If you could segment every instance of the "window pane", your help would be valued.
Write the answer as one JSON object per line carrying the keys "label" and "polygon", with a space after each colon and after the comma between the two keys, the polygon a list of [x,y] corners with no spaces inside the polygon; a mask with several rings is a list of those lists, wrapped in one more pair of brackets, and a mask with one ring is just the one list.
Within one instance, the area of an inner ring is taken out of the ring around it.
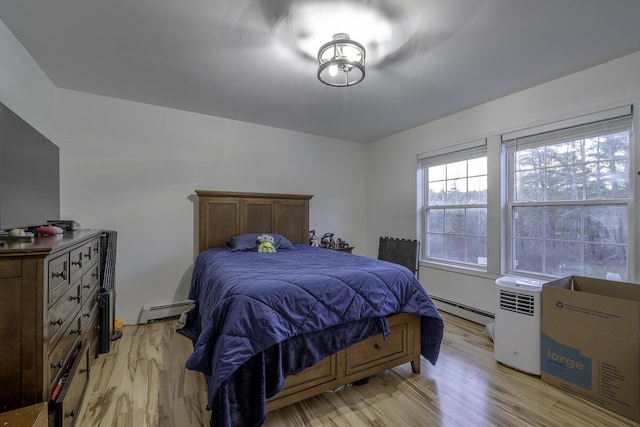
{"label": "window pane", "polygon": [[450,235],[446,235],[445,240],[445,257],[447,260],[460,262],[462,263],[466,261],[466,247],[465,240],[466,240],[464,236]]}
{"label": "window pane", "polygon": [[544,235],[544,231],[545,207],[513,207],[512,228],[512,233],[514,237],[521,238],[525,238],[540,237]]}
{"label": "window pane", "polygon": [[548,146],[546,150],[546,166],[551,167],[564,166],[578,163],[583,161],[583,145],[580,140],[577,140]]}
{"label": "window pane", "polygon": [[468,179],[468,204],[487,204],[487,179],[486,175],[479,177],[472,177]]}
{"label": "window pane", "polygon": [[583,192],[583,174],[581,169],[569,164],[569,166],[564,166],[548,168],[546,178],[548,183],[547,188],[547,200],[559,201],[564,200],[580,200],[584,199]]}
{"label": "window pane", "polygon": [[486,237],[476,237],[468,236],[467,239],[467,251],[466,260],[468,263],[472,263],[482,265],[486,265],[487,261],[486,259],[487,257],[486,251],[487,245],[487,241]]}
{"label": "window pane", "polygon": [[437,181],[435,182],[428,182],[428,204],[431,206],[446,205],[446,198],[445,181]]}
{"label": "window pane", "polygon": [[430,258],[441,259],[445,259],[445,239],[444,235],[432,234],[427,233],[426,244],[426,256]]}
{"label": "window pane", "polygon": [[612,199],[621,198],[628,198],[630,193],[629,182],[629,163],[626,159],[620,161],[600,162],[590,163],[585,165],[587,186],[587,199],[597,199],[608,198]]}
{"label": "window pane", "polygon": [[482,157],[480,158],[472,159],[468,161],[468,176],[472,177],[479,176],[483,176],[487,175],[487,164],[486,157]]}
{"label": "window pane", "polygon": [[542,261],[543,253],[543,240],[525,239],[513,239],[512,269],[527,272],[543,272],[543,265]]}
{"label": "window pane", "polygon": [[461,179],[447,180],[447,205],[460,204],[466,204],[468,200],[467,195],[467,182],[465,177]]}
{"label": "window pane", "polygon": [[452,163],[447,164],[447,170],[446,175],[447,180],[459,178],[467,176],[467,160],[458,162]]}
{"label": "window pane", "polygon": [[627,281],[627,254],[626,247],[618,245],[598,244],[587,244],[585,247],[585,268],[583,274],[587,276],[606,279]]}
{"label": "window pane", "polygon": [[515,154],[515,171],[521,171],[538,169],[542,169],[546,166],[545,157],[545,151],[544,147],[539,147],[531,149],[518,151]]}
{"label": "window pane", "polygon": [[428,233],[444,233],[444,209],[429,209],[427,212],[427,229],[426,227]]}
{"label": "window pane", "polygon": [[487,213],[486,209],[470,209],[472,208],[466,210],[466,231],[467,235],[483,236],[487,236]]}
{"label": "window pane", "polygon": [[547,241],[545,244],[545,261],[542,273],[557,276],[578,275],[582,275],[582,247],[581,243],[556,241]]}
{"label": "window pane", "polygon": [[545,231],[544,235],[546,239],[573,241],[577,241],[581,240],[582,232],[582,220],[581,216],[582,210],[580,206],[550,206],[545,209],[546,213],[545,218]]}
{"label": "window pane", "polygon": [[630,132],[620,132],[618,133],[608,134],[585,139],[585,149],[587,154],[585,161],[607,160],[614,159],[630,159],[630,143],[629,145]]}
{"label": "window pane", "polygon": [[628,222],[627,209],[626,205],[605,205],[584,207],[584,240],[588,242],[594,242],[613,243],[621,245],[626,245],[628,232],[627,227]]}
{"label": "window pane", "polygon": [[446,165],[442,164],[444,165],[433,166],[428,168],[428,173],[429,181],[444,181],[446,178]]}
{"label": "window pane", "polygon": [[515,201],[543,201],[545,197],[545,182],[544,169],[535,169],[531,170],[525,171],[515,173]]}
{"label": "window pane", "polygon": [[445,233],[464,234],[465,230],[465,209],[445,209]]}

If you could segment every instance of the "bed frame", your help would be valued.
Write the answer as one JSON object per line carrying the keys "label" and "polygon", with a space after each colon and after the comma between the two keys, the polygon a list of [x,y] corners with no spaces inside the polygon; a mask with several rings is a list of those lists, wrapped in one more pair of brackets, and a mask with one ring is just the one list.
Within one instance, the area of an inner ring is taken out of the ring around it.
{"label": "bed frame", "polygon": [[[328,357],[298,374],[287,377],[284,390],[267,400],[267,410],[272,411],[346,384],[358,381],[409,361],[414,373],[420,373],[420,316],[404,313],[400,313],[387,317],[391,333],[386,340],[379,334]],[[309,202],[312,195],[232,192],[195,190],[199,200],[199,252],[214,247],[225,247],[227,239],[236,235],[253,232],[281,234],[293,243],[309,243]]]}

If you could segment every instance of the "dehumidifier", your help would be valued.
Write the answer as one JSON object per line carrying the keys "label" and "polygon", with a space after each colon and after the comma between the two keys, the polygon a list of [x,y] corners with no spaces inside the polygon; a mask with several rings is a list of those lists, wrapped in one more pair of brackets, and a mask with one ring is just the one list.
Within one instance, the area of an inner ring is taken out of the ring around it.
{"label": "dehumidifier", "polygon": [[494,343],[494,356],[496,361],[524,372],[540,376],[541,318],[541,292],[544,281],[527,278],[512,276],[505,276],[496,280],[495,336]]}

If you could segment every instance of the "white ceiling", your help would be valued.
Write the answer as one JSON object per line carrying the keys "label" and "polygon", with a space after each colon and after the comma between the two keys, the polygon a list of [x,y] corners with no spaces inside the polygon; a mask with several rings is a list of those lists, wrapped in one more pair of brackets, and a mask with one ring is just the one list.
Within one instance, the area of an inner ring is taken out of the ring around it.
{"label": "white ceiling", "polygon": [[640,0],[366,0],[354,2],[376,9],[401,28],[412,25],[411,36],[396,53],[368,66],[364,82],[349,88],[326,87],[316,79],[317,61],[298,52],[278,25],[296,0],[90,0],[80,1],[0,0],[0,18],[58,87],[359,142],[369,142],[488,101],[546,82],[636,51],[640,51]]}

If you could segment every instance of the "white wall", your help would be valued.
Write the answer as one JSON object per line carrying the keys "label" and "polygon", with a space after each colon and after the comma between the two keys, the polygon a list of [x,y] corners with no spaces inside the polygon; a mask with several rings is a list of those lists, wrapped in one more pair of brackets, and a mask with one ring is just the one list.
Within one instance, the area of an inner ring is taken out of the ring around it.
{"label": "white wall", "polygon": [[57,143],[61,149],[61,217],[77,220],[83,227],[118,230],[118,255],[116,264],[117,313],[127,323],[136,323],[142,305],[186,300],[197,242],[195,233],[196,189],[311,194],[310,226],[320,232],[332,231],[356,246],[356,252],[365,245],[365,177],[365,145],[347,142],[170,109],[66,90],[58,90],[56,107]]}
{"label": "white wall", "polygon": [[[632,102],[638,102],[640,94],[640,52],[633,54],[527,90],[476,107],[380,140],[367,146],[367,222],[367,247],[364,253],[374,257],[377,250],[377,236],[390,235],[401,237],[415,236],[417,212],[416,203],[416,180],[417,154],[434,149],[529,127]],[[502,271],[491,271],[487,274],[468,274],[432,268],[422,265],[420,272],[421,282],[432,295],[464,304],[488,312],[494,312],[494,281]],[[499,138],[492,138],[492,143],[499,143]],[[640,264],[636,253],[635,265]],[[640,140],[636,131],[636,141]]]}

